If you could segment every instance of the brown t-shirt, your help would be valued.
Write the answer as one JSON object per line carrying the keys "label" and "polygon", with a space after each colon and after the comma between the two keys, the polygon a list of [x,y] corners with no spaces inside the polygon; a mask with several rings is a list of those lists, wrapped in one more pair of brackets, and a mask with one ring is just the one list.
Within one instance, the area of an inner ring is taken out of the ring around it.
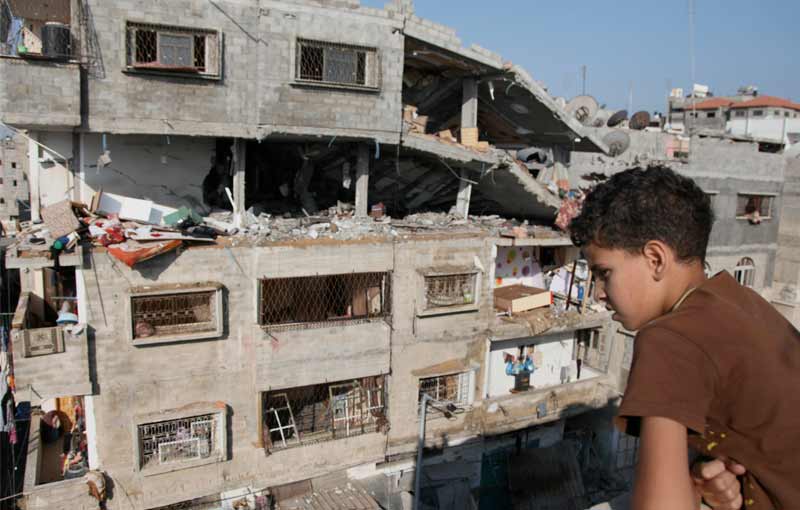
{"label": "brown t-shirt", "polygon": [[744,465],[749,471],[742,483],[747,510],[800,509],[800,333],[767,302],[755,292],[738,284],[728,273],[722,272],[705,282],[693,291],[677,309],[647,324],[637,333],[630,376],[619,414],[621,418],[619,425],[636,434],[638,420],[625,419],[631,417],[656,416],[672,418],[689,428],[689,444],[703,454],[713,456],[727,456]]}

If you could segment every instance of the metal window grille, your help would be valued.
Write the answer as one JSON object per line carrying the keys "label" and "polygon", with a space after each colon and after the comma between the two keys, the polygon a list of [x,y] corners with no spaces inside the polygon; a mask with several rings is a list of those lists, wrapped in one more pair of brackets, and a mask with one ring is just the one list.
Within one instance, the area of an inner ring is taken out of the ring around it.
{"label": "metal window grille", "polygon": [[275,450],[359,435],[380,430],[386,425],[384,376],[377,376],[343,382],[302,387],[263,393],[264,442],[266,450]]}
{"label": "metal window grille", "polygon": [[149,324],[155,331],[154,336],[165,336],[177,334],[208,332],[216,329],[218,319],[215,315],[215,307],[216,291],[201,291],[161,295],[141,296],[131,296],[131,304],[133,329],[133,339],[140,338],[140,326],[144,323]]}
{"label": "metal window grille", "polygon": [[287,329],[331,326],[337,324],[362,322],[379,318],[388,318],[391,314],[391,272],[379,272],[377,273],[359,273],[291,278],[266,278],[260,280],[259,299],[259,324],[272,329]]}
{"label": "metal window grille", "polygon": [[738,263],[734,271],[734,277],[737,281],[740,284],[747,287],[753,287],[755,279],[755,263],[750,257],[743,257]]}
{"label": "metal window grille", "polygon": [[759,216],[763,219],[771,217],[772,204],[773,196],[763,195],[741,194],[737,196],[737,217],[745,217],[758,211]]}
{"label": "metal window grille", "polygon": [[425,285],[426,309],[466,305],[475,303],[475,297],[476,273],[465,273],[459,274],[436,276],[425,276]]}
{"label": "metal window grille", "polygon": [[454,404],[458,406],[465,406],[469,404],[470,379],[468,371],[463,373],[453,374],[420,379],[419,385],[418,402],[425,393],[438,402],[448,404]]}
{"label": "metal window grille", "polygon": [[298,80],[324,83],[336,85],[374,87],[378,86],[377,50],[372,48],[343,44],[302,39],[297,39],[296,76]]}
{"label": "metal window grille", "polygon": [[208,75],[218,75],[220,67],[219,62],[219,35],[216,31],[183,27],[127,22],[127,65],[133,69],[169,70],[190,71]]}
{"label": "metal window grille", "polygon": [[219,416],[211,414],[138,425],[139,456],[139,468],[195,459],[206,458],[219,451],[217,432],[219,425]]}

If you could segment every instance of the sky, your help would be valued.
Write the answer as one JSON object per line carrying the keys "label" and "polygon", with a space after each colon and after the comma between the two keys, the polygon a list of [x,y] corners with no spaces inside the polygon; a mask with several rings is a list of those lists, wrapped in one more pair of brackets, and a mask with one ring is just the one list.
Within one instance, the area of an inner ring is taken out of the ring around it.
{"label": "sky", "polygon": [[[760,94],[784,97],[800,103],[800,28],[800,0],[694,0],[694,45],[690,44],[689,0],[495,0],[491,2],[475,0],[415,0],[416,15],[455,28],[465,47],[476,43],[523,67],[536,79],[544,83],[552,94],[569,99],[582,93],[581,66],[587,69],[586,92],[611,109],[628,108],[632,88],[633,110],[664,111],[669,90],[679,87],[688,93],[693,82],[708,85],[716,96],[734,94],[741,85],[757,85]],[[389,0],[361,0],[362,5],[382,8]],[[692,80],[690,45],[694,47],[696,77]]]}

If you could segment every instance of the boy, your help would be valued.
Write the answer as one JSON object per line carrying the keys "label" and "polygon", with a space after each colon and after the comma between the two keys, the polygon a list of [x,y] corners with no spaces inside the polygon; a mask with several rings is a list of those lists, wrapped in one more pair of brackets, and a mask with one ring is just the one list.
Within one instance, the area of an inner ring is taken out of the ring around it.
{"label": "boy", "polygon": [[576,246],[582,246],[597,280],[597,295],[613,313],[613,318],[629,330],[638,330],[629,380],[619,412],[618,425],[641,438],[632,506],[637,510],[697,510],[701,499],[688,470],[687,442],[702,455],[732,459],[748,468],[741,481],[744,507],[750,510],[800,508],[800,333],[755,292],[738,284],[726,271],[708,279],[704,273],[706,249],[714,218],[709,199],[692,180],[663,167],[633,168],[610,177],[587,196],[580,215],[571,222],[571,237]]}

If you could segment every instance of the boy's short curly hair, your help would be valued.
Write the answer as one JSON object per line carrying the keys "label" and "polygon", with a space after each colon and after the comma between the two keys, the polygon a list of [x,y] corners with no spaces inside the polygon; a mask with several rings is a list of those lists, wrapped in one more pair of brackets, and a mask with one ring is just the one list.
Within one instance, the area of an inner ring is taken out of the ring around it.
{"label": "boy's short curly hair", "polygon": [[570,235],[575,246],[584,246],[592,243],[605,248],[619,248],[638,253],[648,241],[659,240],[671,247],[679,260],[686,262],[696,259],[704,263],[709,236],[715,217],[708,197],[693,180],[662,166],[652,166],[645,169],[637,167],[616,174],[598,185],[587,195],[580,214],[570,223]]}

